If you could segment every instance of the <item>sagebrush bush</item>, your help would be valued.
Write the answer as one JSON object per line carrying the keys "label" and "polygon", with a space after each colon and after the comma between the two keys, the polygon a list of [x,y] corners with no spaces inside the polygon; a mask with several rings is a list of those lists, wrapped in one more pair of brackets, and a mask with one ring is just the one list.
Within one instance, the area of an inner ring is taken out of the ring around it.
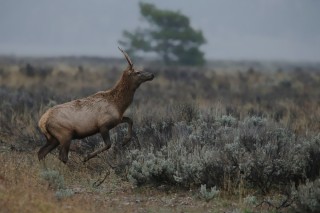
{"label": "sagebrush bush", "polygon": [[319,177],[320,171],[320,134],[319,134],[309,139],[304,139],[304,143],[302,145],[303,148],[306,149],[307,154],[308,152],[307,164],[306,173],[307,177],[311,180],[313,180]]}
{"label": "sagebrush bush", "polygon": [[60,200],[64,198],[69,197],[73,195],[74,195],[74,191],[70,189],[60,189],[56,191],[55,196],[58,200]]}
{"label": "sagebrush bush", "polygon": [[49,183],[49,187],[50,187],[55,190],[56,190],[55,195],[55,197],[59,200],[63,199],[64,198],[72,196],[74,193],[74,191],[73,190],[66,187],[65,185],[64,178],[58,171],[52,170],[45,170],[40,173],[40,177],[47,181]]}
{"label": "sagebrush bush", "polygon": [[46,171],[42,171],[40,174],[41,177],[48,182],[50,187],[56,190],[64,189],[65,187],[64,178],[58,171],[52,170],[44,170]]}
{"label": "sagebrush bush", "polygon": [[312,182],[308,182],[304,185],[300,185],[298,188],[297,195],[297,202],[296,200],[297,208],[297,212],[307,212],[314,213],[319,212],[320,208],[320,180],[319,178]]}
{"label": "sagebrush bush", "polygon": [[173,178],[172,174],[174,173],[174,167],[170,161],[163,156],[161,151],[153,152],[146,153],[146,155],[142,155],[136,150],[134,150],[131,157],[134,159],[129,170],[128,178],[134,183],[138,185],[148,183],[152,183],[173,182],[173,179],[168,179],[168,177]]}
{"label": "sagebrush bush", "polygon": [[248,205],[257,205],[258,201],[256,196],[250,195],[246,196],[244,199],[244,203]]}
{"label": "sagebrush bush", "polygon": [[[291,182],[300,183],[309,177],[307,171],[319,171],[317,162],[310,160],[311,151],[315,157],[320,153],[315,147],[318,142],[317,136],[308,139],[308,146],[305,138],[299,138],[291,131],[265,118],[254,116],[239,120],[231,116],[221,116],[212,120],[204,119],[199,115],[197,119],[188,122],[186,121],[174,122],[170,127],[170,135],[160,131],[159,125],[149,125],[149,130],[140,136],[145,140],[150,141],[143,136],[148,134],[148,138],[158,138],[158,142],[146,144],[139,150],[135,150],[127,153],[128,176],[131,181],[139,185],[151,183],[164,183],[189,187],[205,184],[210,187],[216,186],[226,190],[234,188],[243,180],[246,187],[257,188],[264,194],[275,188],[282,188]],[[143,127],[137,131],[144,131],[146,127]]]}
{"label": "sagebrush bush", "polygon": [[200,188],[200,192],[199,194],[201,199],[203,199],[208,202],[209,201],[211,200],[218,195],[220,191],[215,188],[217,187],[211,187],[210,191],[209,189],[208,191],[205,183],[203,186],[202,184]]}

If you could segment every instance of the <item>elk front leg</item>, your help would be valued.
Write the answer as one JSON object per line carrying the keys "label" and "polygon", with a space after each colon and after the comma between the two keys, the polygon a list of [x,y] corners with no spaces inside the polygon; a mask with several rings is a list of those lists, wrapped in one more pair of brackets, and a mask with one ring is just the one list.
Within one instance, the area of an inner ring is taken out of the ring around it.
{"label": "elk front leg", "polygon": [[128,123],[128,134],[123,143],[122,142],[122,146],[124,146],[130,141],[132,137],[132,133],[133,121],[128,117],[123,117],[121,121],[121,123]]}
{"label": "elk front leg", "polygon": [[104,127],[100,129],[100,133],[102,137],[105,144],[105,146],[91,153],[90,153],[85,157],[83,162],[85,162],[94,157],[95,157],[102,152],[109,149],[111,146],[110,136],[109,133],[109,129],[105,127]]}

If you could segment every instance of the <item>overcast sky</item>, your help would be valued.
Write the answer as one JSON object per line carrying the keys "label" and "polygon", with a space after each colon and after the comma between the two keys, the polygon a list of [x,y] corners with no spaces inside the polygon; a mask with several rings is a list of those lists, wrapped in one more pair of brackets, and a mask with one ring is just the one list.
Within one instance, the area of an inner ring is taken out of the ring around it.
{"label": "overcast sky", "polygon": [[[303,61],[320,61],[320,0],[196,0],[144,0],[155,4],[160,8],[178,10],[190,17],[193,28],[202,30],[207,40],[207,44],[202,47],[208,59],[253,59]],[[0,54],[47,56],[66,55],[119,56],[117,40],[121,39],[123,30],[133,30],[142,23],[137,0],[126,1],[122,0],[0,0]]]}

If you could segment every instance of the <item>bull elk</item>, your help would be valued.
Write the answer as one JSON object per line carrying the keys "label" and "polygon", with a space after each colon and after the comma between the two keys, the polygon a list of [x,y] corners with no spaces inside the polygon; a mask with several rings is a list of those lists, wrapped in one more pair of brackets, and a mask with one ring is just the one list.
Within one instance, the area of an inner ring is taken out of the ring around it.
{"label": "bull elk", "polygon": [[130,140],[132,136],[132,129],[133,121],[128,117],[122,116],[132,102],[136,90],[143,82],[150,81],[154,78],[153,74],[143,71],[134,70],[132,61],[126,52],[119,48],[128,63],[128,67],[124,70],[120,79],[111,90],[97,92],[90,96],[84,98],[71,101],[63,104],[57,105],[47,110],[40,119],[38,124],[42,133],[45,135],[47,142],[38,152],[38,160],[44,159],[46,155],[60,145],[59,159],[64,163],[67,163],[70,144],[72,139],[81,139],[95,134],[100,133],[103,139],[105,146],[87,155],[84,159],[85,162],[111,147],[111,143],[109,134],[109,130],[121,123],[128,123],[128,134],[123,143],[123,145],[127,144]]}

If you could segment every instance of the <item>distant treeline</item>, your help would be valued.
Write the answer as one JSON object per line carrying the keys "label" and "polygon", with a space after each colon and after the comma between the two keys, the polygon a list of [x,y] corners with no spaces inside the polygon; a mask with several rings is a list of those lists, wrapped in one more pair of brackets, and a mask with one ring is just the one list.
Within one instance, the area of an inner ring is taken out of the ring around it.
{"label": "distant treeline", "polygon": [[[320,62],[298,62],[280,61],[237,60],[207,60],[207,64],[202,68],[197,68],[198,70],[205,69],[213,69],[217,71],[251,71],[258,70],[263,72],[266,71],[302,71],[306,70],[309,72],[313,72],[320,71]],[[101,65],[116,66],[125,65],[121,57],[109,57],[87,56],[67,56],[45,57],[37,57],[27,56],[25,57],[0,55],[0,65],[22,65],[28,63],[37,66],[52,66],[63,63],[71,66],[96,65]],[[167,67],[161,61],[154,58],[138,58],[134,61],[138,64],[149,66],[153,65],[160,67]]]}

